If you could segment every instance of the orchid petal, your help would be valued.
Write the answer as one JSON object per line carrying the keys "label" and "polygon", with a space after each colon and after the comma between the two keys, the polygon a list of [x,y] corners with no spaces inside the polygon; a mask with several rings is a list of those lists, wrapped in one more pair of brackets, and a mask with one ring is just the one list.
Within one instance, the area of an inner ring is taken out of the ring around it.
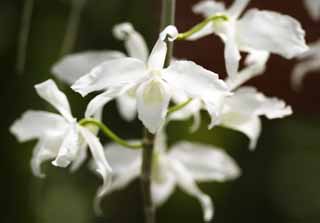
{"label": "orchid petal", "polygon": [[137,107],[136,98],[126,93],[121,95],[117,98],[117,106],[120,113],[123,118],[127,121],[131,121],[136,117],[137,111]]}
{"label": "orchid petal", "polygon": [[185,192],[191,196],[193,196],[198,199],[202,207],[203,211],[204,221],[208,222],[212,219],[214,212],[214,210],[211,198],[207,195],[202,192],[196,184],[193,178],[183,164],[182,164],[178,161],[171,158],[170,166],[174,175],[175,175],[178,186]]}
{"label": "orchid petal", "polygon": [[58,152],[59,147],[60,147],[63,136],[62,135],[58,136],[54,136],[50,136],[41,138],[36,145],[33,151],[33,154],[31,160],[31,168],[34,175],[40,178],[44,178],[45,176],[41,169],[41,164],[44,162],[55,158]]}
{"label": "orchid petal", "polygon": [[157,156],[155,156],[156,162],[154,162],[152,172],[152,183],[151,187],[152,195],[153,202],[154,202],[156,206],[160,206],[167,201],[174,191],[176,183],[175,176],[171,173],[168,161],[165,156],[161,155],[161,153]]}
{"label": "orchid petal", "polygon": [[237,75],[239,67],[239,62],[241,58],[241,57],[235,38],[235,34],[233,29],[229,29],[226,34],[225,47],[224,53],[226,65],[226,69],[229,76],[233,77]]}
{"label": "orchid petal", "polygon": [[163,71],[163,78],[167,81],[170,86],[179,91],[184,91],[190,98],[195,99],[201,99],[204,103],[207,110],[212,118],[212,122],[210,126],[214,124],[221,112],[222,107],[224,98],[230,94],[226,85],[223,81],[219,79],[218,75],[190,61],[177,61],[169,67]]}
{"label": "orchid petal", "polygon": [[110,186],[105,194],[108,194],[116,190],[122,189],[135,179],[139,177],[141,165],[141,150],[135,150],[129,149],[114,143],[112,143],[105,146],[105,154],[108,160],[113,171],[114,178]]}
{"label": "orchid petal", "polygon": [[138,117],[143,123],[146,127],[151,133],[155,133],[159,129],[161,125],[164,121],[166,116],[167,110],[169,103],[171,97],[169,88],[166,83],[160,80],[152,79],[141,84],[137,90],[137,99]]}
{"label": "orchid petal", "polygon": [[156,43],[153,49],[152,50],[147,63],[149,68],[152,69],[157,69],[159,70],[163,68],[167,52],[167,44],[163,40],[159,38]]}
{"label": "orchid petal", "polygon": [[53,80],[50,79],[46,81],[36,85],[35,84],[35,88],[39,96],[45,100],[49,103],[58,111],[69,121],[73,121],[74,119],[72,116],[70,106],[67,98],[63,92],[59,90],[57,86]]}
{"label": "orchid petal", "polygon": [[94,160],[96,168],[96,172],[103,178],[103,184],[98,190],[96,199],[99,200],[105,194],[109,187],[111,182],[111,175],[112,171],[110,166],[105,157],[103,146],[101,144],[98,138],[89,130],[83,127],[79,127],[79,130],[81,135],[88,145]]}
{"label": "orchid petal", "polygon": [[220,13],[225,11],[225,5],[223,2],[219,2],[212,0],[203,0],[205,1],[201,1],[193,6],[192,9],[192,11],[196,14],[200,14],[205,17],[209,17],[217,13]]}
{"label": "orchid petal", "polygon": [[235,0],[234,2],[228,10],[228,14],[234,18],[238,18],[242,13],[248,5],[250,1],[251,0]]}
{"label": "orchid petal", "polygon": [[30,110],[23,113],[22,117],[18,119],[14,122],[10,128],[10,132],[17,137],[20,142],[24,142],[32,139],[39,138],[48,132],[56,132],[63,131],[67,126],[66,122],[62,116],[53,113],[42,111],[36,111]]}
{"label": "orchid petal", "polygon": [[298,21],[291,17],[276,12],[268,11],[262,11],[255,9],[251,9],[238,21],[237,26],[240,45],[259,50],[263,50],[280,55],[288,59],[292,58],[308,50],[308,48],[305,42],[305,32]]}
{"label": "orchid petal", "polygon": [[131,84],[140,80],[146,77],[147,73],[146,68],[144,62],[134,58],[124,58],[120,59],[117,59],[105,62],[97,66],[93,69],[86,75],[80,78],[71,88],[75,91],[81,94],[83,97],[92,92],[101,90],[112,87],[116,87]]}
{"label": "orchid petal", "polygon": [[301,89],[303,81],[306,75],[311,72],[318,71],[320,70],[320,67],[319,58],[314,58],[316,59],[307,60],[296,65],[293,71],[291,81],[293,88],[297,91]]}
{"label": "orchid petal", "polygon": [[79,136],[76,127],[76,123],[72,124],[71,124],[65,135],[56,158],[52,163],[54,166],[61,167],[67,167],[75,158],[78,152],[79,148]]}
{"label": "orchid petal", "polygon": [[223,116],[221,123],[222,126],[238,131],[244,134],[249,138],[250,142],[249,148],[252,150],[255,149],[257,142],[261,132],[261,123],[260,119],[256,116],[242,116],[238,114],[228,113]]}
{"label": "orchid petal", "polygon": [[172,147],[169,153],[170,157],[180,161],[188,171],[195,181],[201,181],[205,182],[210,181],[217,181],[221,182],[239,177],[240,173],[240,169],[232,158],[226,153],[221,149],[212,146],[195,143],[185,142],[180,142]]}
{"label": "orchid petal", "polygon": [[194,41],[206,36],[210,35],[214,33],[214,28],[212,23],[207,23],[209,24],[206,24],[203,28],[191,35],[192,36],[187,37],[187,41],[188,40]]}
{"label": "orchid petal", "polygon": [[245,63],[246,67],[241,70],[238,74],[232,77],[229,76],[226,81],[227,85],[229,86],[230,90],[233,90],[239,87],[246,82],[251,79],[265,72],[266,66],[266,64],[270,56],[269,52],[263,51],[250,50],[250,54],[246,57]]}
{"label": "orchid petal", "polygon": [[85,117],[90,117],[94,115],[101,110],[102,110],[103,106],[104,106],[109,102],[118,96],[122,94],[127,90],[129,86],[131,85],[117,88],[111,88],[108,90],[98,95],[91,100],[88,105],[85,113]]}
{"label": "orchid petal", "polygon": [[78,53],[65,56],[61,59],[53,66],[52,71],[55,77],[67,84],[71,85],[75,83],[79,78],[88,73],[91,69],[105,61],[122,58],[126,56],[122,53],[117,51],[88,51],[86,52]]}
{"label": "orchid petal", "polygon": [[125,22],[117,25],[114,27],[113,32],[114,36],[118,39],[124,41],[127,52],[130,57],[136,58],[146,62],[148,58],[149,54],[149,51],[146,43],[142,35],[135,30],[131,23],[129,23]]}

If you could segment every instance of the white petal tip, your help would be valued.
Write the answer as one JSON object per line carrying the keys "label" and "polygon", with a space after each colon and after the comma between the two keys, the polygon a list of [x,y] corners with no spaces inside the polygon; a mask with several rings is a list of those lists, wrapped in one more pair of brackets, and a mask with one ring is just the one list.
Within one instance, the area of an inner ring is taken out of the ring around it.
{"label": "white petal tip", "polygon": [[173,41],[177,38],[179,33],[178,32],[177,28],[175,26],[171,25],[167,26],[160,34],[160,38],[163,42],[164,41],[168,38],[169,41]]}

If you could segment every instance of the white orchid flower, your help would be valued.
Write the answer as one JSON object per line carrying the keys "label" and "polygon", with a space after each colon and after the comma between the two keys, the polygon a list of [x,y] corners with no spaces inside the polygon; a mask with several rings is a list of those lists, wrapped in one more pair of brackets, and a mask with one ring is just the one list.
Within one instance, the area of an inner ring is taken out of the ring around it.
{"label": "white orchid flower", "polygon": [[[261,122],[260,117],[264,116],[270,119],[282,118],[292,114],[292,110],[291,107],[286,105],[284,101],[276,98],[270,98],[257,91],[254,87],[241,87],[238,89],[234,90],[233,95],[225,99],[223,108],[218,125],[241,132],[249,138],[250,142],[249,149],[254,149],[256,145],[261,132]],[[184,108],[174,113],[171,118],[174,120],[180,120],[189,118],[193,116],[196,117],[192,129],[193,132],[199,127],[201,118],[199,117],[202,106],[199,101],[192,101],[193,104],[189,104]]]}
{"label": "white orchid flower", "polygon": [[22,117],[14,122],[10,129],[11,133],[16,136],[20,143],[34,139],[38,139],[32,156],[31,165],[34,175],[41,177],[45,176],[41,169],[41,164],[46,161],[51,160],[54,166],[63,167],[67,167],[72,163],[71,170],[74,171],[82,164],[86,157],[87,153],[86,148],[88,146],[92,154],[96,166],[96,170],[103,179],[103,184],[98,191],[97,196],[101,196],[110,184],[111,169],[104,155],[103,147],[96,136],[88,129],[79,125],[76,120],[72,115],[69,103],[64,93],[59,90],[55,83],[51,79],[34,86],[39,96],[53,106],[60,114],[43,111],[38,111],[30,110],[25,112]]}
{"label": "white orchid flower", "polygon": [[304,0],[304,3],[307,10],[313,19],[316,21],[320,19],[320,0]]}
{"label": "white orchid flower", "polygon": [[177,61],[171,64],[168,68],[164,68],[164,64],[167,52],[166,37],[169,41],[173,41],[177,37],[178,32],[174,26],[168,26],[160,35],[149,57],[147,62],[134,58],[123,58],[104,62],[93,69],[86,75],[80,78],[71,88],[83,96],[85,96],[91,92],[105,90],[105,92],[97,96],[90,102],[86,111],[86,117],[92,116],[98,110],[111,100],[125,94],[131,94],[136,96],[138,116],[151,133],[155,133],[164,121],[166,116],[170,99],[175,92],[182,92],[190,98],[196,98],[201,100],[205,105],[206,109],[212,117],[211,127],[217,121],[221,110],[223,98],[230,94],[226,85],[223,81],[219,79],[218,75],[190,61]]}
{"label": "white orchid flower", "polygon": [[239,62],[241,58],[240,51],[244,52],[261,51],[277,54],[289,59],[294,57],[306,51],[308,48],[305,43],[305,33],[298,21],[291,17],[275,12],[265,10],[251,9],[246,12],[242,17],[240,17],[250,0],[235,0],[233,4],[230,8],[226,9],[223,3],[212,0],[206,0],[196,4],[193,8],[194,12],[209,18],[215,15],[223,15],[227,19],[221,19],[213,20],[207,24],[204,28],[189,37],[188,40],[195,40],[213,33],[221,37],[225,44],[225,59],[227,72],[229,76],[235,76],[238,72],[239,66]]}
{"label": "white orchid flower", "polygon": [[291,78],[292,85],[295,90],[297,90],[301,89],[302,84],[303,80],[308,73],[317,71],[320,72],[320,62],[319,64],[320,58],[320,40],[318,40],[318,41],[310,45],[310,50],[303,54],[298,58],[302,60],[303,61],[296,65],[293,71],[292,80]]}
{"label": "white orchid flower", "polygon": [[[116,59],[123,58],[127,57],[127,55],[119,51],[106,50],[104,51],[90,51],[79,53],[77,53],[65,56],[55,64],[52,69],[52,73],[59,79],[64,82],[70,85],[74,84],[76,80],[88,73],[96,66],[106,61]],[[147,45],[142,35],[135,30],[131,23],[126,22],[114,26],[113,35],[118,39],[124,41],[124,45],[126,50],[129,57],[140,59],[146,62],[149,54],[149,52]],[[136,116],[137,111],[136,104],[136,98],[131,94],[123,94],[117,98],[116,102],[121,115],[124,119],[128,121],[132,121]]]}
{"label": "white orchid flower", "polygon": [[[232,158],[222,150],[212,146],[195,143],[183,142],[177,143],[167,152],[166,143],[164,137],[158,133],[157,135],[153,160],[151,184],[152,198],[156,206],[159,206],[166,202],[173,193],[176,186],[182,189],[183,191],[199,200],[203,210],[205,221],[211,221],[213,214],[213,205],[210,197],[201,191],[195,182],[209,182],[213,181],[222,182],[237,178],[240,174],[240,169]],[[124,148],[116,144],[109,144],[105,146],[105,152],[113,169],[114,176],[113,181],[106,194],[109,194],[114,191],[122,189],[135,179],[139,177],[142,161],[141,151],[137,150],[132,150]]]}

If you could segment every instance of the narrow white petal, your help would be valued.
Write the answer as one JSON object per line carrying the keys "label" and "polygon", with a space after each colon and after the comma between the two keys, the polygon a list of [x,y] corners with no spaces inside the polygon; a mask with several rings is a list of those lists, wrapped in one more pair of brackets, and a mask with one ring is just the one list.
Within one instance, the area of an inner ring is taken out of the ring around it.
{"label": "narrow white petal", "polygon": [[48,132],[59,132],[64,131],[67,126],[65,119],[61,116],[53,113],[42,111],[36,111],[30,110],[23,113],[22,117],[18,119],[14,122],[10,128],[10,132],[17,137],[17,139],[21,142],[27,141],[33,139],[38,138],[42,136]]}
{"label": "narrow white petal", "polygon": [[173,89],[177,89],[179,91],[183,91],[187,94],[189,98],[196,99],[200,99],[205,103],[205,107],[212,117],[212,121],[211,125],[216,121],[221,112],[223,104],[223,99],[230,94],[226,84],[221,80],[219,79],[218,75],[192,62],[188,61],[176,61],[172,65],[163,71],[163,77]]}
{"label": "narrow white petal", "polygon": [[178,186],[185,192],[191,196],[193,196],[198,199],[202,207],[203,211],[203,216],[205,221],[208,222],[212,219],[214,212],[214,210],[211,198],[207,195],[202,192],[196,184],[190,173],[188,171],[179,161],[173,159],[169,159],[171,160],[170,165],[171,168],[174,175],[175,175]]}
{"label": "narrow white petal", "polygon": [[228,10],[228,14],[235,18],[238,18],[240,16],[247,6],[249,4],[250,0],[235,0],[234,2]]}
{"label": "narrow white petal", "polygon": [[255,77],[264,73],[266,68],[266,64],[270,56],[269,52],[263,51],[250,50],[250,54],[246,57],[245,63],[246,67],[241,70],[238,74],[232,77],[230,75],[227,79],[226,82],[230,89],[231,90],[233,90],[239,87],[246,82],[251,79]]}
{"label": "narrow white petal", "polygon": [[34,175],[41,178],[44,178],[45,176],[41,169],[41,164],[46,161],[54,159],[57,156],[58,152],[60,146],[62,141],[63,135],[58,135],[54,136],[50,135],[42,138],[39,140],[33,151],[33,154],[31,160],[31,168]]}
{"label": "narrow white petal", "polygon": [[310,14],[313,19],[315,20],[319,20],[320,16],[320,1],[318,0],[304,0],[304,1],[306,8]]}
{"label": "narrow white petal", "polygon": [[152,199],[156,206],[160,206],[167,201],[174,191],[176,184],[175,176],[174,175],[171,171],[168,161],[165,155],[161,154],[161,152],[154,156],[154,159],[152,171],[152,183],[151,187],[152,193]]}
{"label": "narrow white petal", "polygon": [[[135,150],[129,149],[114,143],[112,143],[105,146],[105,153],[107,157],[113,172],[113,179],[111,184],[105,194],[108,194],[116,190],[122,189],[135,179],[139,177],[141,166],[141,150]],[[131,144],[135,141],[130,141]]]}
{"label": "narrow white petal", "polygon": [[87,158],[87,146],[88,146],[85,142],[81,142],[83,143],[81,144],[77,154],[76,155],[72,163],[70,168],[71,172],[74,172],[78,170],[83,163],[84,163]]}
{"label": "narrow white petal", "polygon": [[113,32],[114,36],[120,40],[124,40],[125,46],[129,56],[132,57],[139,59],[146,62],[148,58],[149,54],[149,51],[146,43],[142,35],[135,30],[131,23],[129,23],[125,22],[117,25],[114,27]]}
{"label": "narrow white petal", "polygon": [[89,117],[94,116],[97,112],[102,111],[102,108],[109,102],[118,96],[124,93],[130,86],[130,85],[127,86],[115,88],[111,88],[105,92],[98,95],[91,100],[88,105],[85,113],[85,117]]}
{"label": "narrow white petal", "polygon": [[74,124],[71,124],[69,128],[65,134],[65,136],[59,149],[59,151],[56,158],[52,163],[54,166],[63,167],[63,168],[68,166],[75,158],[78,153],[80,147],[79,140],[79,136],[77,130],[75,122]]}
{"label": "narrow white petal", "polygon": [[226,68],[227,72],[230,77],[233,77],[237,75],[239,67],[239,62],[241,58],[239,50],[237,45],[236,40],[235,34],[233,29],[229,29],[226,35],[225,46],[224,54],[225,58]]}
{"label": "narrow white petal", "polygon": [[298,21],[291,17],[276,12],[268,11],[262,11],[255,9],[250,9],[241,19],[237,24],[239,41],[242,46],[260,50],[268,51],[282,56],[289,59],[307,51],[308,48],[305,42],[305,32]]}
{"label": "narrow white petal", "polygon": [[45,100],[49,103],[58,111],[69,121],[72,121],[73,119],[71,112],[70,106],[67,98],[63,92],[59,90],[57,86],[53,80],[50,79],[46,81],[39,84],[35,85],[35,88],[39,96]]}
{"label": "narrow white petal", "polygon": [[137,105],[136,98],[132,96],[127,93],[125,93],[116,98],[118,99],[115,101],[117,102],[117,106],[122,117],[123,118],[127,121],[131,121],[135,119],[137,112]]}
{"label": "narrow white petal", "polygon": [[106,159],[104,152],[103,146],[101,144],[98,138],[89,130],[83,127],[79,127],[79,130],[83,138],[86,142],[88,145],[94,160],[96,167],[96,171],[103,179],[103,184],[98,190],[96,199],[98,200],[105,194],[109,187],[111,182],[111,175],[112,171],[110,166]]}
{"label": "narrow white petal", "polygon": [[301,89],[302,87],[303,81],[307,74],[311,72],[318,71],[320,71],[320,67],[319,58],[318,58],[313,59],[304,61],[295,66],[292,76],[291,81],[293,88],[297,91]]}
{"label": "narrow white petal", "polygon": [[122,53],[117,51],[113,51],[90,51],[73,54],[62,57],[57,63],[53,65],[52,70],[53,75],[62,81],[69,85],[74,84],[76,80],[77,80],[84,75],[88,73],[91,69],[105,61],[122,58],[126,56]]}
{"label": "narrow white petal", "polygon": [[232,97],[228,98],[229,101],[227,102],[230,107],[236,111],[243,114],[254,115],[259,115],[257,116],[263,115],[270,119],[281,118],[285,117],[292,114],[292,110],[290,106],[287,106],[285,102],[279,99],[272,97],[267,97],[261,93],[257,91],[254,87],[243,87],[238,89]]}
{"label": "narrow white petal", "polygon": [[146,68],[144,62],[134,58],[124,58],[120,59],[117,59],[105,62],[99,65],[94,68],[86,75],[80,78],[71,88],[75,91],[79,93],[83,96],[95,91],[99,91],[111,87],[116,87],[126,85],[138,81],[146,76],[147,74]]}
{"label": "narrow white petal", "polygon": [[238,131],[244,134],[248,137],[250,142],[249,147],[251,150],[255,149],[257,142],[261,132],[261,122],[258,116],[242,116],[236,113],[228,113],[224,115],[223,116],[221,123],[222,126]]}
{"label": "narrow white petal", "polygon": [[200,14],[204,17],[209,17],[217,13],[220,13],[225,11],[225,5],[223,2],[219,2],[212,0],[203,0],[196,4],[192,7],[192,11],[196,14]]}
{"label": "narrow white petal", "polygon": [[167,52],[167,44],[163,40],[159,38],[156,43],[152,50],[148,60],[148,67],[151,69],[157,69],[159,70],[163,68]]}
{"label": "narrow white petal", "polygon": [[158,130],[165,119],[171,95],[170,90],[166,83],[160,80],[152,79],[141,84],[137,90],[137,101],[138,117],[148,129],[151,133],[155,133]]}
{"label": "narrow white petal", "polygon": [[240,174],[240,170],[238,166],[234,160],[225,152],[221,149],[212,146],[196,143],[184,142],[180,142],[172,147],[169,153],[169,156],[181,162],[189,172],[190,175],[197,181],[218,181],[222,182],[227,180],[231,180],[237,178]]}

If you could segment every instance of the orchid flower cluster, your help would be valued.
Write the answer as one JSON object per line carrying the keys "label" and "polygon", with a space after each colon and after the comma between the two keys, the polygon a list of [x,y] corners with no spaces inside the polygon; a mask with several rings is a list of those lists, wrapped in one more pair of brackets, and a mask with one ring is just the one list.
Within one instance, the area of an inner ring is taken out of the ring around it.
{"label": "orchid flower cluster", "polygon": [[[245,10],[250,0],[237,0],[228,8],[221,2],[210,0],[201,1],[192,8],[193,12],[203,16],[204,20],[186,32],[181,32],[173,25],[167,26],[160,34],[153,48],[150,52],[142,35],[128,22],[116,25],[113,30],[114,37],[123,42],[127,52],[111,51],[89,51],[65,56],[53,66],[52,71],[55,77],[64,82],[84,97],[93,92],[100,92],[89,102],[83,120],[77,121],[72,115],[69,103],[63,92],[59,90],[54,81],[50,79],[35,86],[36,92],[57,110],[58,114],[49,112],[29,110],[13,123],[10,130],[20,142],[37,139],[31,162],[33,172],[36,176],[45,177],[40,167],[43,162],[50,160],[55,167],[70,167],[73,172],[87,160],[88,147],[93,157],[89,167],[103,177],[103,184],[98,191],[97,200],[114,191],[126,187],[130,182],[139,177],[143,160],[141,140],[137,139],[126,141],[114,134],[102,121],[102,109],[115,99],[121,116],[128,121],[132,121],[137,116],[149,133],[155,135],[151,174],[151,188],[152,200],[157,207],[166,202],[176,186],[199,201],[203,210],[204,221],[210,221],[214,213],[213,204],[210,197],[199,189],[197,183],[214,181],[222,182],[240,177],[241,171],[237,164],[223,149],[208,145],[185,141],[179,142],[168,148],[166,144],[166,126],[173,120],[185,120],[193,118],[194,122],[190,129],[192,133],[199,128],[202,109],[210,115],[209,129],[220,126],[242,132],[250,141],[249,148],[253,150],[256,146],[261,130],[261,116],[271,119],[282,118],[292,114],[292,109],[283,100],[266,96],[255,88],[243,85],[250,79],[264,72],[271,53],[290,59],[305,53],[308,49],[304,39],[305,33],[299,22],[292,17],[271,11],[255,9]],[[227,76],[224,80],[217,74],[189,60],[181,60],[176,58],[166,65],[168,45],[180,40],[193,41],[212,34],[220,37],[225,46],[224,54]],[[98,127],[115,142],[103,146],[98,137]],[[241,51],[246,53],[245,66],[240,70]]]}

